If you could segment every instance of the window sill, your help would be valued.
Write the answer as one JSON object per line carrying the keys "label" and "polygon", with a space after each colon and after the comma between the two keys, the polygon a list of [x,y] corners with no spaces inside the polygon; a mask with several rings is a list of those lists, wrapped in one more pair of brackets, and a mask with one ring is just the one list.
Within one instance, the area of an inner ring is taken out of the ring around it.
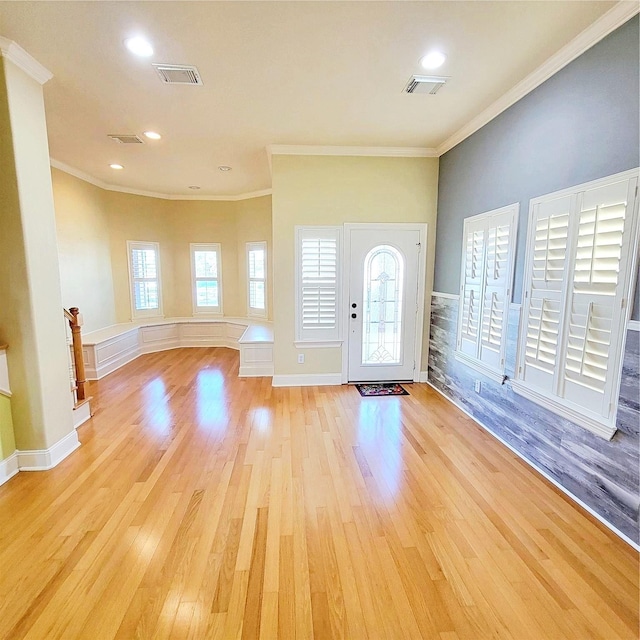
{"label": "window sill", "polygon": [[494,381],[500,384],[504,384],[506,377],[503,371],[499,371],[489,368],[485,364],[475,360],[466,355],[459,352],[455,352],[455,358],[460,362],[480,373]]}
{"label": "window sill", "polygon": [[598,418],[586,415],[583,412],[560,400],[549,396],[526,385],[521,380],[510,380],[511,386],[514,392],[530,400],[552,412],[563,417],[593,433],[598,436],[610,441],[616,432],[616,426]]}
{"label": "window sill", "polygon": [[343,342],[342,340],[320,341],[301,341],[298,340],[294,341],[296,348],[338,348],[342,346]]}

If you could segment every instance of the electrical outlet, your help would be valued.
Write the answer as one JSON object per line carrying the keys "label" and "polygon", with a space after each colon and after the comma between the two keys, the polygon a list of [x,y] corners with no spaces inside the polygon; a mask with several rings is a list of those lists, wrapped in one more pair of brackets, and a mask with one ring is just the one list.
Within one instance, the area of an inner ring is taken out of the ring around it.
{"label": "electrical outlet", "polygon": [[480,393],[481,391],[481,381],[479,380],[475,380],[475,383],[474,388],[476,393]]}
{"label": "electrical outlet", "polygon": [[298,364],[304,364],[305,360],[305,355],[303,354],[298,354],[298,360],[297,358]]}

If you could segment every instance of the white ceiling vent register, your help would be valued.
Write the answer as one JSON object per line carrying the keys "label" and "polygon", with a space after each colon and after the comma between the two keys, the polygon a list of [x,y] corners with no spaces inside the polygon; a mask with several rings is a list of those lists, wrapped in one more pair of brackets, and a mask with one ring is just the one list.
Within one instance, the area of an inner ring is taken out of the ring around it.
{"label": "white ceiling vent register", "polygon": [[199,85],[203,85],[201,77],[196,67],[189,65],[157,64],[151,63],[158,73],[163,83],[170,84]]}
{"label": "white ceiling vent register", "polygon": [[134,134],[108,134],[108,137],[114,141],[123,144],[144,144],[144,141],[138,136]]}
{"label": "white ceiling vent register", "polygon": [[403,90],[410,94],[428,94],[433,95],[437,93],[442,86],[446,83],[449,77],[431,76],[413,75]]}

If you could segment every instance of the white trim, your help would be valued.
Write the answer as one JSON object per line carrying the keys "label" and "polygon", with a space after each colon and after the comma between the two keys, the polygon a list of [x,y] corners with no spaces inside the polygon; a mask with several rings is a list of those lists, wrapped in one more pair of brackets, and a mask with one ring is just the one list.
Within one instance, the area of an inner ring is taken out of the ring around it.
{"label": "white trim", "polygon": [[273,377],[273,365],[267,365],[240,365],[239,370],[238,377],[242,378],[245,377]]}
{"label": "white trim", "polygon": [[191,201],[240,201],[265,196],[272,195],[272,188],[232,195],[190,195],[168,194],[142,190],[125,187],[104,182],[78,169],[50,157],[50,166],[84,181],[104,190],[159,199],[180,201],[184,200]]}
{"label": "white trim", "polygon": [[49,80],[53,77],[53,74],[34,58],[15,42],[4,37],[0,37],[0,55],[13,63],[35,80],[41,85],[45,84]]}
{"label": "white trim", "polygon": [[84,402],[78,406],[73,408],[73,424],[76,429],[86,422],[92,417],[90,405],[90,400]]}
{"label": "white trim", "polygon": [[426,384],[470,418],[483,429],[509,449],[520,459],[550,482],[572,500],[594,517],[615,534],[635,549],[640,551],[640,546],[604,518],[566,488],[546,472],[526,457],[519,451],[474,416],[462,406],[427,380]]}
{"label": "white trim", "polygon": [[[273,336],[271,323],[251,321],[245,318],[195,318],[191,317],[115,325],[86,334],[83,349],[87,380],[99,380],[143,354],[178,348],[195,347],[225,347],[240,350],[240,367],[270,367],[268,375],[273,374]],[[264,347],[259,355],[256,350],[257,346]]]}
{"label": "white trim", "polygon": [[511,302],[509,305],[510,309],[516,311],[520,311],[522,305],[520,304],[522,303],[518,303]]}
{"label": "white trim", "polygon": [[503,372],[491,369],[482,362],[469,357],[465,354],[457,351],[454,354],[455,359],[465,365],[473,369],[481,374],[498,383],[503,384],[506,378]]}
{"label": "white trim", "polygon": [[12,397],[12,393],[10,390],[6,389],[0,387],[0,395],[10,398]]}
{"label": "white trim", "polygon": [[421,371],[419,375],[419,382],[424,383],[428,383],[428,378],[429,376],[428,371]]}
{"label": "white trim", "polygon": [[412,147],[372,147],[305,145],[267,145],[267,155],[332,156],[377,157],[438,157],[438,153],[436,149],[432,148]]}
{"label": "white trim", "polygon": [[317,341],[319,342],[311,341],[295,340],[294,344],[298,349],[315,348],[338,348],[342,347],[344,340],[337,340]]}
{"label": "white trim", "polygon": [[18,473],[20,469],[19,470],[18,457],[15,451],[13,453],[3,460],[0,461],[0,486],[6,482]]}
{"label": "white trim", "polygon": [[342,384],[342,377],[341,373],[333,373],[329,374],[299,374],[273,375],[272,387],[289,387],[312,386],[338,386]]}
{"label": "white trim", "polygon": [[56,443],[47,449],[37,450],[17,450],[18,465],[20,471],[39,471],[48,470],[56,466],[80,446],[80,445],[75,429]]}
{"label": "white trim", "polygon": [[433,291],[431,295],[433,296],[431,297],[438,297],[442,298],[455,300],[459,300],[459,294],[453,294]]}
{"label": "white trim", "polygon": [[640,321],[636,320],[629,320],[627,327],[628,330],[639,331],[640,331]]}
{"label": "white trim", "polygon": [[618,3],[535,70],[469,122],[439,145],[436,150],[439,157],[473,134],[536,88],[586,51],[634,16],[640,10],[637,2],[623,2]]}
{"label": "white trim", "polygon": [[603,421],[593,417],[586,415],[586,409],[577,410],[569,406],[566,402],[538,391],[519,380],[511,379],[509,381],[514,392],[534,402],[603,438],[607,440],[611,440],[617,429],[615,425],[608,424]]}

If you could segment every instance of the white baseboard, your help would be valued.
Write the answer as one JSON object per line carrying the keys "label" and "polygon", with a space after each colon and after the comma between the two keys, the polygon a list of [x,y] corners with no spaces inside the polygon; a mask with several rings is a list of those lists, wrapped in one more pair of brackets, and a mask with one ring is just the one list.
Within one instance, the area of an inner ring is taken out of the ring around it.
{"label": "white baseboard", "polygon": [[640,552],[640,546],[618,529],[557,481],[545,471],[539,467],[501,437],[452,399],[427,380],[427,384],[443,397],[454,405],[469,417],[477,424],[509,449],[517,456],[533,469],[545,478],[576,503],[588,512],[610,530],[636,550]]}
{"label": "white baseboard", "polygon": [[273,363],[268,365],[240,365],[238,377],[269,377],[273,376]]}
{"label": "white baseboard", "polygon": [[75,428],[71,433],[68,434],[48,449],[38,450],[16,450],[18,464],[19,471],[37,471],[48,470],[54,467],[58,464],[80,446]]}
{"label": "white baseboard", "polygon": [[426,383],[428,382],[428,371],[420,371],[419,376],[419,382]]}
{"label": "white baseboard", "polygon": [[342,384],[342,373],[334,373],[332,374],[304,374],[282,375],[273,375],[272,387],[287,387],[310,386],[333,386]]}
{"label": "white baseboard", "polygon": [[0,485],[2,485],[19,472],[19,468],[18,457],[16,452],[14,452],[4,460],[0,461]]}
{"label": "white baseboard", "polygon": [[73,409],[73,424],[76,429],[90,419],[91,417],[90,401],[88,401],[78,407]]}

